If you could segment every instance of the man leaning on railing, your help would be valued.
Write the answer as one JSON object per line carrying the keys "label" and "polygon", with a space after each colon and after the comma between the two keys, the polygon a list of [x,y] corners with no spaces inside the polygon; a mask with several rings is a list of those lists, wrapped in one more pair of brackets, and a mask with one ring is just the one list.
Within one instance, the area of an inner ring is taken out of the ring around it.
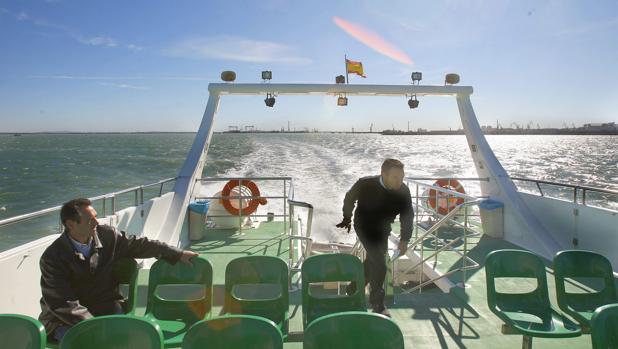
{"label": "man leaning on railing", "polygon": [[97,316],[123,313],[122,304],[122,297],[119,293],[118,286],[113,283],[112,266],[117,259],[125,257],[134,258],[162,258],[172,263],[180,262],[191,265],[190,259],[198,254],[197,253],[176,248],[159,241],[143,238],[129,237],[110,226],[98,224],[97,213],[88,199],[79,198],[69,201],[62,206],[60,216],[65,231],[44,252],[40,261],[42,298],[40,302],[42,311],[38,319],[44,324],[50,339],[59,341],[70,327],[81,321]]}

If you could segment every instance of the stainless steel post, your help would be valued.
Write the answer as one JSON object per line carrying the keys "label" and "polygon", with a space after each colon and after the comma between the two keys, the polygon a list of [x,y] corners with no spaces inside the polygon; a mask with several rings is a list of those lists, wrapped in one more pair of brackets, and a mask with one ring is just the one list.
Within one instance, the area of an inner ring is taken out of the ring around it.
{"label": "stainless steel post", "polygon": [[241,188],[242,180],[240,179],[238,179],[238,195],[239,211],[238,215],[239,221],[239,234],[242,234],[242,211],[243,207],[242,202],[242,197],[243,197]]}
{"label": "stainless steel post", "polygon": [[283,179],[283,204],[284,227],[283,228],[285,234],[287,231],[287,216],[286,218],[287,211],[287,207],[286,209],[287,203],[287,193],[286,186],[287,180],[285,179]]}
{"label": "stainless steel post", "polygon": [[144,215],[144,206],[143,208],[144,202],[144,190],[143,186],[140,186],[139,189],[139,198],[140,196],[139,203],[141,208],[140,213],[141,217],[145,216]]}

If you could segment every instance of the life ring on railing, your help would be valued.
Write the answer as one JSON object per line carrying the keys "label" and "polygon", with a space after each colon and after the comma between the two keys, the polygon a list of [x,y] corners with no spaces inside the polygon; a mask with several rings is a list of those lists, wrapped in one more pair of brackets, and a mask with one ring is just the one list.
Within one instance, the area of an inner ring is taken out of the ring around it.
{"label": "life ring on railing", "polygon": [[[429,191],[429,195],[428,202],[429,206],[436,210],[439,214],[444,215],[448,214],[453,208],[464,203],[464,197],[456,197],[432,188]],[[436,181],[433,186],[455,191],[462,194],[465,194],[465,190],[459,181],[455,179],[441,178]]]}
{"label": "life ring on railing", "polygon": [[[260,192],[258,187],[252,180],[230,180],[225,185],[221,192],[221,202],[225,209],[232,215],[236,215],[247,216],[256,211],[259,205],[265,205],[268,201],[264,198],[260,197]],[[240,210],[238,206],[242,205],[235,205],[231,202],[234,201],[241,204],[245,200],[230,198],[229,197],[235,187],[240,187],[233,196],[243,196],[243,188],[249,189],[251,198],[248,204]]]}

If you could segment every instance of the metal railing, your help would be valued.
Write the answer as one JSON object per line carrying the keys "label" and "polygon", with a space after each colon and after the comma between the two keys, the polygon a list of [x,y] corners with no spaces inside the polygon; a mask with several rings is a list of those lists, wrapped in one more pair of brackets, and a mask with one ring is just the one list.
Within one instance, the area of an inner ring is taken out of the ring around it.
{"label": "metal railing", "polygon": [[[208,177],[196,179],[196,182],[204,183],[215,182],[233,182],[238,181],[238,187],[242,186],[243,181],[281,181],[283,190],[282,195],[260,195],[259,197],[250,195],[245,195],[241,192],[237,195],[230,195],[224,196],[220,195],[204,196],[199,195],[195,197],[196,200],[229,199],[237,200],[239,207],[237,216],[239,224],[238,223],[239,233],[242,233],[243,227],[243,205],[245,200],[268,199],[282,200],[283,205],[283,214],[278,214],[274,213],[273,215],[252,213],[249,217],[261,217],[266,218],[271,217],[283,217],[284,225],[282,233],[287,233],[288,227],[288,211],[287,207],[291,192],[291,190],[287,188],[292,188],[292,177]],[[229,215],[215,215],[209,214],[208,216],[213,218],[220,217],[229,217]]]}
{"label": "metal railing", "polygon": [[[232,195],[224,196],[220,195],[204,196],[196,196],[196,199],[237,199],[239,204],[238,216],[239,220],[238,229],[241,234],[243,227],[242,220],[243,200],[262,199],[269,199],[282,200],[282,208],[283,212],[280,214],[275,213],[266,215],[254,213],[249,216],[254,218],[263,217],[279,217],[283,219],[283,232],[289,240],[289,251],[288,260],[290,287],[292,282],[292,276],[296,273],[300,272],[303,260],[311,254],[312,242],[311,232],[313,219],[313,206],[308,203],[296,200],[294,197],[294,182],[292,177],[211,177],[197,179],[200,183],[231,181],[238,181],[239,187],[244,180],[259,181],[281,181],[283,190],[282,195],[261,195],[258,197],[250,195],[243,195],[242,191],[237,195]],[[303,221],[300,216],[296,219],[295,214],[298,209],[305,209],[307,214],[305,221],[305,231],[302,230],[303,225]],[[208,217],[230,217],[227,215],[215,215],[209,214]]]}
{"label": "metal railing", "polygon": [[[302,262],[311,255],[313,240],[311,233],[313,218],[313,205],[308,203],[294,200],[288,200],[290,216],[289,243],[289,276],[290,287],[293,281],[292,278],[296,273],[301,273]],[[293,229],[293,219],[297,208],[306,209],[307,213],[306,224],[306,229],[303,235],[302,225],[302,221],[299,216],[298,226],[298,230]],[[297,255],[293,252],[296,251]]]}
{"label": "metal railing", "polygon": [[[468,207],[478,205],[481,200],[473,200],[457,206],[446,215],[442,216],[435,224],[408,246],[410,253],[414,253],[419,245],[420,247],[420,261],[416,264],[406,269],[403,273],[407,273],[412,270],[420,267],[419,280],[417,285],[401,293],[411,293],[418,289],[422,293],[422,287],[459,272],[462,272],[462,282],[458,286],[465,288],[466,280],[466,270],[479,268],[480,264],[475,261],[468,256],[468,238],[472,236],[478,236],[478,233],[469,228],[468,221]],[[433,269],[437,268],[438,256],[442,251],[451,251],[456,253],[461,257],[462,265],[461,267],[454,268],[434,278],[423,280],[424,268],[425,263],[434,257]],[[438,236],[438,229],[451,221],[463,208],[464,214],[463,235],[449,241],[448,242]],[[434,251],[430,255],[425,257],[424,244],[430,237],[436,243]],[[463,251],[457,250],[454,246],[463,239]],[[442,247],[437,248],[440,244]],[[472,231],[471,235],[468,231]]]}
{"label": "metal railing", "polygon": [[532,179],[519,177],[511,177],[511,180],[516,181],[531,183],[535,184],[536,188],[538,189],[539,195],[545,197],[546,195],[541,186],[541,184],[559,187],[572,189],[572,203],[579,203],[583,205],[587,205],[587,193],[595,193],[608,194],[614,196],[618,199],[618,191],[608,189],[592,187],[590,186],[576,185],[558,182],[541,180]]}
{"label": "metal railing", "polygon": [[[313,214],[314,208],[311,204],[301,201],[295,199],[294,183],[291,179],[288,194],[289,230],[288,228],[289,246],[288,266],[289,268],[289,283],[291,288],[294,275],[301,272],[302,262],[311,255],[313,241],[312,234]],[[298,230],[293,229],[295,225],[294,218],[297,209],[305,209],[307,214],[306,219],[306,229],[303,235],[302,226],[302,220],[299,215],[297,223]],[[300,278],[298,278],[296,283],[300,282]]]}
{"label": "metal railing", "polygon": [[[415,210],[414,241],[408,245],[408,250],[406,254],[414,254],[418,248],[420,261],[402,272],[405,274],[420,267],[418,282],[416,286],[402,291],[403,294],[417,291],[421,293],[423,287],[439,280],[450,276],[456,273],[462,273],[462,282],[456,286],[465,288],[468,270],[480,268],[480,264],[468,256],[468,238],[477,237],[483,234],[471,226],[469,217],[478,217],[478,214],[472,214],[469,210],[472,206],[476,206],[482,201],[482,197],[476,197],[460,193],[456,191],[436,186],[420,181],[435,181],[440,178],[414,177],[404,179],[409,188],[413,184],[414,189],[411,188],[413,203]],[[461,258],[461,266],[451,269],[437,277],[426,279],[424,277],[425,265],[433,258],[433,270],[437,267],[440,254],[446,251],[450,251],[458,254]],[[465,202],[449,210],[446,215],[442,215],[434,208],[424,205],[419,201],[429,199],[429,195],[422,195],[420,188],[435,189],[436,203],[440,199],[450,200],[452,198],[462,198]],[[438,236],[439,229],[447,224],[462,228],[463,234],[449,241],[444,240]],[[433,216],[438,219],[432,226],[419,236],[419,223],[422,217]],[[351,253],[362,259],[365,251],[357,239]],[[433,252],[426,256],[424,246],[426,241],[432,241],[436,244]],[[488,181],[488,178],[450,178],[450,180],[467,181]],[[396,270],[393,263],[391,282],[387,287],[393,288]],[[455,218],[460,216],[463,209],[463,222],[458,222]],[[462,251],[457,248],[459,243],[463,244]],[[391,232],[393,239],[399,238]]]}
{"label": "metal railing", "polygon": [[[133,187],[110,193],[89,198],[90,201],[94,203],[101,202],[102,208],[101,212],[98,212],[100,217],[104,218],[107,217],[107,202],[110,201],[111,205],[111,215],[115,215],[117,211],[117,196],[124,194],[134,192],[135,194],[134,206],[139,206],[144,204],[144,189],[158,186],[160,187],[158,196],[160,197],[163,193],[163,188],[165,184],[176,180],[175,176],[174,178],[169,178],[156,182],[144,185]],[[59,212],[63,205],[59,205],[53,207],[0,220],[0,228],[10,225],[28,221],[40,217],[44,216],[50,213]],[[61,231],[62,224],[60,222],[59,226]],[[143,217],[143,208],[141,214]]]}
{"label": "metal railing", "polygon": [[[418,224],[422,219],[426,217],[438,219],[443,215],[438,214],[438,210],[433,208],[426,204],[430,197],[429,193],[424,195],[425,190],[435,189],[435,194],[434,198],[436,203],[440,200],[446,200],[447,203],[454,198],[461,198],[465,201],[463,202],[487,198],[486,196],[473,196],[448,189],[435,186],[433,182],[443,178],[415,177],[406,177],[405,180],[409,188],[412,184],[414,188],[412,191],[413,206],[415,209],[415,219],[414,232],[415,240],[418,236]],[[455,177],[451,178],[445,178],[450,186],[451,181],[474,181],[478,182],[483,181],[489,181],[489,178],[460,178]],[[450,224],[462,227],[462,223],[455,220],[451,220]],[[473,217],[479,217],[479,214],[475,214],[468,212],[467,214],[468,218]],[[474,233],[480,235],[481,232],[473,230]],[[425,183],[420,181],[431,181],[432,183]],[[422,192],[421,188],[426,188]],[[469,227],[467,229],[473,229]]]}

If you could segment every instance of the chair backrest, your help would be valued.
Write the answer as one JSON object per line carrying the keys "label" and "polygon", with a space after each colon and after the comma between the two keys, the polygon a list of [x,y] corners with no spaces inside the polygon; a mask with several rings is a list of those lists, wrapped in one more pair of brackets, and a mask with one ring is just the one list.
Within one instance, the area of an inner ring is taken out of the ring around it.
{"label": "chair backrest", "polygon": [[[302,293],[303,323],[305,327],[314,320],[322,316],[338,312],[353,311],[366,311],[364,286],[365,284],[363,266],[360,260],[355,256],[347,254],[334,253],[330,254],[315,255],[308,258],[304,261],[301,268],[302,282]],[[325,298],[321,297],[317,297],[310,292],[310,283],[331,282],[334,281],[353,281],[357,283],[356,292],[349,296],[345,295],[336,297]]]}
{"label": "chair backrest", "polygon": [[135,348],[146,349],[163,349],[163,336],[159,327],[156,323],[148,320],[130,315],[110,315],[92,318],[78,323],[69,329],[60,342],[60,349],[81,349],[85,348],[92,349],[131,349]]}
{"label": "chair backrest", "polygon": [[[494,251],[487,255],[485,266],[486,277],[487,297],[489,308],[496,314],[501,317],[499,313],[503,311],[516,311],[521,310],[538,316],[543,319],[550,314],[551,307],[549,299],[546,275],[545,266],[540,257],[528,251],[516,250],[507,250]],[[538,286],[532,291],[525,293],[505,293],[496,291],[495,278],[535,278]]]}
{"label": "chair backrest", "polygon": [[121,258],[113,262],[112,271],[113,279],[116,284],[126,284],[128,287],[128,293],[123,305],[125,313],[133,313],[136,303],[137,291],[138,264],[133,258]]}
{"label": "chair backrest", "polygon": [[45,348],[47,343],[47,338],[44,326],[38,321],[26,315],[12,314],[0,314],[0,348],[23,349],[36,349]]}
{"label": "chair backrest", "polygon": [[230,315],[207,320],[199,321],[190,328],[185,335],[182,344],[182,349],[213,348],[240,349],[250,348],[259,349],[279,349],[283,348],[283,339],[282,334],[275,324],[271,321],[260,317],[248,315]]}
{"label": "chair backrest", "polygon": [[[573,316],[580,321],[577,311],[586,311],[591,312],[601,306],[618,302],[611,263],[603,256],[594,252],[577,250],[560,251],[554,258],[554,272],[558,305],[564,312]],[[598,278],[603,280],[604,287],[597,292],[589,293],[567,293],[564,282],[566,278]]]}
{"label": "chair backrest", "polygon": [[404,349],[404,339],[401,331],[397,324],[391,319],[379,314],[353,311],[328,315],[320,318],[312,322],[304,332],[303,349],[331,348],[344,349]]}
{"label": "chair backrest", "polygon": [[591,337],[593,349],[597,349],[618,348],[618,304],[612,304],[603,306],[595,310],[594,314],[591,321]]}
{"label": "chair backrest", "polygon": [[[212,292],[213,272],[211,264],[205,259],[200,257],[196,257],[191,259],[193,266],[189,266],[179,262],[174,265],[172,265],[164,260],[159,260],[152,265],[149,275],[148,296],[147,302],[146,315],[153,316],[158,319],[165,320],[182,320],[189,323],[193,323],[203,319],[210,314],[212,307]],[[158,293],[157,288],[163,285],[201,285],[199,293],[191,296],[190,299],[164,299]]]}
{"label": "chair backrest", "polygon": [[[278,323],[284,322],[289,306],[288,277],[288,265],[279,257],[259,255],[257,256],[246,256],[237,258],[229,262],[226,268],[225,279],[224,313],[255,315],[264,317]],[[244,285],[252,286],[257,289],[256,285],[268,285],[277,290],[274,298],[269,294],[261,299],[260,294],[254,294],[255,297],[243,297],[235,293],[235,286]]]}

